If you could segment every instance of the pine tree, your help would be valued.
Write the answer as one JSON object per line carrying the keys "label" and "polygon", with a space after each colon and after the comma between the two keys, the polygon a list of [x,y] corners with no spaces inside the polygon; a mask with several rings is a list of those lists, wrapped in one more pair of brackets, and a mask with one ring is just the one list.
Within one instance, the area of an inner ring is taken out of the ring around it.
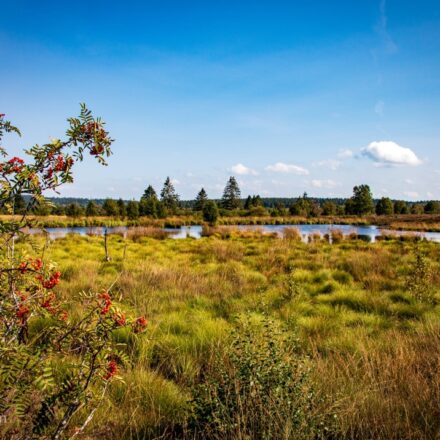
{"label": "pine tree", "polygon": [[252,197],[249,195],[246,200],[244,205],[244,209],[248,210],[253,206],[252,202],[253,203]]}
{"label": "pine tree", "polygon": [[201,189],[197,195],[196,198],[194,206],[194,210],[197,211],[203,211],[203,209],[205,205],[208,200],[208,197],[206,192],[204,188],[201,188]]}
{"label": "pine tree", "polygon": [[261,199],[260,195],[256,195],[252,197],[252,206],[255,207],[263,206],[263,203]]}
{"label": "pine tree", "polygon": [[224,209],[231,210],[238,208],[241,206],[240,196],[241,194],[238,184],[235,177],[231,176],[226,184],[222,198],[222,206]]}
{"label": "pine tree", "polygon": [[168,176],[161,192],[161,200],[165,208],[173,212],[175,211],[178,206],[179,201],[179,197],[175,190],[174,186],[171,181],[171,180]]}
{"label": "pine tree", "polygon": [[144,193],[141,198],[143,200],[147,200],[151,199],[158,200],[157,194],[152,185],[149,185],[144,192]]}

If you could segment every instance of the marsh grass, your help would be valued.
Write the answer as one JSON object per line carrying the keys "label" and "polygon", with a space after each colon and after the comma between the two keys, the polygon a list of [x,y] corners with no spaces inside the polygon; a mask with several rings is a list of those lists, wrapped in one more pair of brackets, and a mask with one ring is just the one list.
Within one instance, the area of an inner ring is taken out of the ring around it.
{"label": "marsh grass", "polygon": [[[72,320],[81,316],[82,306],[77,292],[102,291],[114,283],[113,294],[115,304],[135,315],[146,315],[149,321],[147,334],[134,338],[121,331],[114,336],[130,359],[130,367],[121,373],[124,383],[111,384],[109,393],[88,429],[89,438],[123,439],[166,438],[190,438],[214,428],[194,420],[193,400],[197,390],[215,379],[215,366],[222,362],[230,384],[244,385],[231,362],[231,333],[241,341],[245,334],[237,317],[250,314],[269,317],[289,338],[297,336],[295,356],[286,364],[295,368],[296,362],[306,358],[309,371],[306,385],[326,401],[315,400],[310,414],[304,417],[336,413],[336,422],[328,425],[329,431],[317,430],[308,437],[342,438],[409,439],[435,438],[439,433],[439,400],[440,256],[440,245],[430,242],[402,241],[396,238],[371,244],[358,239],[322,240],[304,243],[292,232],[292,239],[270,236],[253,231],[248,235],[237,234],[229,228],[227,233],[215,232],[199,240],[158,240],[150,232],[132,239],[116,235],[107,237],[112,261],[104,262],[103,237],[73,235],[50,242],[46,252],[63,274],[58,293],[70,301]],[[266,406],[255,409],[252,405],[264,401],[259,397],[242,410],[242,438],[250,438],[263,420],[273,420],[273,426],[294,426],[285,418],[286,408],[280,403],[271,415]],[[282,432],[278,428],[272,438],[297,438],[295,431]],[[269,341],[260,331],[252,335],[256,347]],[[269,372],[275,365],[263,349],[260,355]],[[237,433],[229,412],[228,432]],[[43,247],[44,237],[35,237],[35,245]],[[413,292],[423,292],[429,286],[429,298]],[[425,258],[423,264],[417,261],[418,252]],[[420,280],[411,286],[407,280]],[[257,415],[252,420],[251,407]]]}

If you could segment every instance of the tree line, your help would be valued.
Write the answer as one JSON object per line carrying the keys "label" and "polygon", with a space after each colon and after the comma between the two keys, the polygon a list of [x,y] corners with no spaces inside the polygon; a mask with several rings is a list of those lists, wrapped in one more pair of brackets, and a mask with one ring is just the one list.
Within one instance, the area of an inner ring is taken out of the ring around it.
{"label": "tree line", "polygon": [[[133,200],[127,201],[108,198],[101,203],[91,200],[84,206],[75,202],[64,205],[51,203],[34,206],[33,213],[39,215],[66,215],[74,217],[85,216],[100,216],[125,217],[132,219],[144,216],[155,218],[165,218],[171,215],[184,215],[192,212],[201,213],[206,221],[213,222],[220,216],[242,215],[259,216],[281,216],[292,215],[308,217],[353,215],[361,216],[374,214],[379,215],[408,214],[435,214],[440,213],[440,202],[436,201],[413,203],[400,200],[392,200],[388,197],[383,197],[375,201],[370,187],[365,184],[353,187],[353,195],[347,199],[321,199],[310,197],[306,193],[295,199],[265,199],[257,195],[250,195],[245,199],[241,199],[241,191],[235,177],[231,176],[226,183],[221,200],[210,199],[205,189],[201,188],[194,200],[182,203],[171,179],[167,177],[159,194],[155,190],[152,185],[148,185],[139,200]],[[15,212],[20,213],[26,209],[26,200],[20,196],[15,201]]]}

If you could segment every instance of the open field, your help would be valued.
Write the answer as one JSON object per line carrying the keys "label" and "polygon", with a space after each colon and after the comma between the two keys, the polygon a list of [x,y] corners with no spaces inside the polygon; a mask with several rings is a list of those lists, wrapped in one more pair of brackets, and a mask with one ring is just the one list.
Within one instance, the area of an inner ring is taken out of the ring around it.
{"label": "open field", "polygon": [[[59,263],[62,279],[58,289],[62,297],[69,298],[71,319],[77,319],[82,313],[81,301],[75,296],[82,291],[101,291],[110,288],[118,307],[149,318],[148,331],[134,338],[122,329],[114,334],[129,357],[129,365],[120,373],[124,383],[115,381],[83,438],[119,439],[124,438],[303,438],[434,439],[440,435],[440,305],[440,245],[427,242],[388,241],[372,244],[347,239],[331,245],[321,240],[308,244],[297,241],[294,233],[289,240],[248,232],[223,239],[217,236],[195,240],[160,240],[139,236],[125,240],[119,236],[109,236],[110,262],[104,262],[103,238],[71,236],[53,241],[45,252],[48,258]],[[36,237],[35,245],[43,245],[43,238]],[[38,331],[38,322],[29,331]]]}
{"label": "open field", "polygon": [[[421,215],[396,215],[384,216],[370,215],[361,217],[357,216],[325,216],[315,217],[285,216],[281,217],[263,216],[259,217],[251,216],[235,216],[219,217],[218,225],[267,225],[298,224],[331,224],[354,225],[375,225],[395,230],[403,230],[440,232],[440,214],[423,214]],[[149,217],[141,217],[131,220],[126,218],[97,216],[93,217],[43,216],[29,216],[29,221],[42,227],[75,227],[122,226],[126,225],[135,226],[178,227],[188,225],[197,225],[203,223],[202,217],[194,214],[169,217],[162,219],[156,219]],[[10,222],[15,218],[8,215],[0,215],[0,222]],[[15,219],[20,219],[19,215]]]}

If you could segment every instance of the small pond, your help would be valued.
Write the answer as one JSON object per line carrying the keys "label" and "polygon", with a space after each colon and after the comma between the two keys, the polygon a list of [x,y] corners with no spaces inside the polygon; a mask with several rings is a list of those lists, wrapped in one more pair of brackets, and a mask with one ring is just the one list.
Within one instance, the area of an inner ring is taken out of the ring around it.
{"label": "small pond", "polygon": [[[264,232],[271,233],[275,232],[281,235],[286,227],[298,229],[305,242],[311,234],[319,234],[323,236],[336,229],[347,235],[354,233],[368,241],[374,242],[379,235],[386,234],[405,235],[409,234],[413,235],[417,235],[430,241],[440,242],[440,232],[423,232],[401,231],[390,231],[373,225],[369,226],[321,224],[317,225],[303,224],[295,225],[243,225],[231,226],[231,228],[242,230],[260,230]],[[60,238],[72,233],[83,235],[104,235],[105,227],[57,227],[53,228],[45,228],[51,238]],[[201,237],[202,226],[198,225],[175,228],[165,228],[166,231],[170,232],[170,238],[179,239],[190,237],[197,239]],[[128,228],[123,227],[111,227],[107,228],[108,234],[117,233],[124,235]],[[40,231],[35,229],[30,231],[32,234]]]}

